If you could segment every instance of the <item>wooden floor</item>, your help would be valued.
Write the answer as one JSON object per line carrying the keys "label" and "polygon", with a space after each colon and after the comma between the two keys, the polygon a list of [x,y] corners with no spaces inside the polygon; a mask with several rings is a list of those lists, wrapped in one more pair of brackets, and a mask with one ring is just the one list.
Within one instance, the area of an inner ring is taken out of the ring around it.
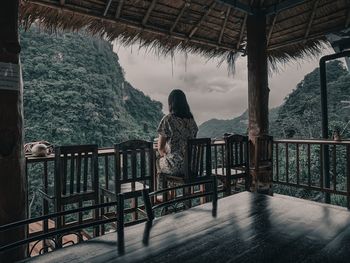
{"label": "wooden floor", "polygon": [[272,197],[245,192],[219,200],[217,218],[212,217],[210,203],[190,209],[184,212],[167,216],[154,221],[151,230],[144,224],[126,228],[125,236],[126,240],[126,251],[124,255],[118,255],[116,243],[116,234],[114,233],[84,243],[31,259],[29,262],[160,262],[269,262],[350,262],[350,212],[342,208],[279,195]]}

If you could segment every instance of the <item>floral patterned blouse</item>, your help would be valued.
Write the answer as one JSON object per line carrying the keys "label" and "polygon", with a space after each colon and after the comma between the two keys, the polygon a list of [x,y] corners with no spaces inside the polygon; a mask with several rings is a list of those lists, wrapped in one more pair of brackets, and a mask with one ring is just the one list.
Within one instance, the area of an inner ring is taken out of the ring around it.
{"label": "floral patterned blouse", "polygon": [[173,114],[169,114],[164,116],[159,125],[158,130],[159,135],[166,137],[166,144],[165,149],[166,155],[159,159],[159,165],[160,173],[170,174],[174,175],[179,174],[184,174],[184,159],[186,148],[186,144],[188,139],[195,138],[197,133],[198,129],[197,125],[193,118],[189,118],[191,119],[177,117]]}

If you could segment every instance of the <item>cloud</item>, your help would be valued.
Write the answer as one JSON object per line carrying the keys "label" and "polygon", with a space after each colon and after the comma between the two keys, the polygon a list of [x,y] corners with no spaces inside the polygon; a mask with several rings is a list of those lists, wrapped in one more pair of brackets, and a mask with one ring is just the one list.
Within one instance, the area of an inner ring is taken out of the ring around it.
{"label": "cloud", "polygon": [[[120,62],[126,73],[126,79],[136,88],[141,90],[152,98],[162,102],[164,112],[167,112],[167,99],[168,95],[172,89],[182,89],[186,94],[192,110],[197,122],[201,123],[211,118],[226,119],[232,118],[241,114],[247,109],[248,101],[248,95],[247,64],[246,57],[239,57],[236,64],[236,72],[234,76],[229,76],[226,66],[217,67],[219,60],[213,60],[209,61],[201,56],[176,54],[175,58],[158,56],[152,53],[148,53],[143,50],[139,50],[137,46],[127,48],[115,46],[115,52],[119,54]],[[318,59],[312,60],[301,60],[298,64],[292,63],[283,66],[281,71],[270,76],[269,84],[270,90],[270,107],[275,107],[281,104],[285,96],[289,94],[295,87],[297,83],[303,79],[304,75],[316,68],[318,64]],[[323,53],[332,53],[329,49]]]}

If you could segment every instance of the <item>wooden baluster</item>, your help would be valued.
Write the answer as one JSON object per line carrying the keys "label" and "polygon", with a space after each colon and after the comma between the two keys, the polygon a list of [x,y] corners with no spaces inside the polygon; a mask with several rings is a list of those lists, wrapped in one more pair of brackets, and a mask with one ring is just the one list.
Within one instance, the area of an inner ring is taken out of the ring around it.
{"label": "wooden baluster", "polygon": [[347,187],[346,185],[347,193],[347,208],[350,209],[350,145],[347,145],[346,148],[346,177]]}
{"label": "wooden baluster", "polygon": [[320,165],[321,163],[320,168],[320,188],[323,189],[323,176],[324,178],[323,169],[323,154],[322,145],[318,145],[320,146]]}
{"label": "wooden baluster", "polygon": [[[131,178],[136,179],[137,175],[137,169],[136,150],[132,150],[131,153]],[[133,197],[131,201],[132,202],[131,206],[133,209],[132,220],[134,221],[138,219],[138,214],[137,210],[138,204],[138,197]],[[135,191],[135,182],[132,182],[131,185],[132,186],[130,190]]]}
{"label": "wooden baluster", "polygon": [[74,154],[71,154],[70,165],[70,188],[69,186],[70,190],[70,194],[73,194],[74,190],[74,179],[75,175],[74,177],[75,165]]}
{"label": "wooden baluster", "polygon": [[[109,155],[105,155],[104,159],[105,167],[105,187],[108,191],[109,187]],[[107,207],[105,208],[107,209],[101,209],[102,213],[103,214],[105,210],[108,212],[109,212],[109,207]],[[104,202],[103,198],[105,198],[101,196],[101,202]],[[106,198],[106,202],[109,202],[109,200],[110,199]],[[104,231],[104,227],[103,225],[103,229]]]}
{"label": "wooden baluster", "polygon": [[222,161],[222,173],[224,176],[225,172],[225,154],[224,145],[221,145],[221,153],[222,159],[221,157]]}
{"label": "wooden baluster", "polygon": [[67,189],[66,190],[67,186],[67,154],[64,154],[63,157],[63,175],[62,179],[60,179],[62,182],[62,194],[65,195],[66,195]]}
{"label": "wooden baluster", "polygon": [[[146,176],[146,164],[145,159],[146,161],[145,154],[145,149],[141,149],[140,155],[141,171],[141,178],[145,178]],[[152,154],[150,151],[149,154]]]}
{"label": "wooden baluster", "polygon": [[122,176],[123,180],[127,180],[128,178],[128,160],[127,151],[123,151],[122,154],[122,169],[123,171]]}
{"label": "wooden baluster", "polygon": [[332,148],[333,148],[332,156],[333,158],[332,157],[333,161],[332,159],[333,163],[332,161],[333,165],[333,190],[336,191],[336,181],[337,173],[336,164],[337,166],[336,161],[336,145],[334,144]]}
{"label": "wooden baluster", "polygon": [[[44,162],[44,171],[42,180],[43,182],[44,189],[44,193],[48,194],[48,164],[46,160]],[[44,197],[43,200],[43,215],[47,215],[49,212],[49,207],[48,202]],[[43,221],[43,233],[47,233],[49,229],[48,225],[48,221],[47,219]],[[46,244],[46,240],[43,240],[43,249],[44,253],[47,253],[48,251],[48,247]]]}
{"label": "wooden baluster", "polygon": [[307,154],[308,170],[308,186],[311,187],[311,157],[310,148],[310,144],[307,144]]}
{"label": "wooden baluster", "polygon": [[297,185],[301,184],[300,183],[300,167],[299,160],[300,162],[299,157],[299,145],[297,142],[296,147],[296,169]]}
{"label": "wooden baluster", "polygon": [[285,150],[286,150],[285,154],[286,158],[286,181],[288,184],[289,180],[289,150],[288,143],[286,143],[285,146]]}
{"label": "wooden baluster", "polygon": [[83,182],[83,190],[84,192],[87,191],[87,185],[88,171],[89,167],[88,169],[88,154],[86,153],[84,153],[84,167]]}
{"label": "wooden baluster", "polygon": [[[81,153],[78,153],[77,157],[76,158],[76,192],[79,193],[81,192],[81,157]],[[83,220],[83,216],[82,212],[79,212],[78,215],[78,220],[79,224],[82,224]],[[83,240],[81,237],[81,235],[79,235],[78,242],[82,242]],[[79,207],[82,207],[83,205],[82,201],[79,201]]]}
{"label": "wooden baluster", "polygon": [[214,145],[214,152],[215,168],[215,174],[218,174],[218,146],[216,145]]}
{"label": "wooden baluster", "polygon": [[275,144],[275,150],[276,148],[275,152],[277,153],[275,153],[276,163],[276,181],[279,182],[279,152],[278,143]]}

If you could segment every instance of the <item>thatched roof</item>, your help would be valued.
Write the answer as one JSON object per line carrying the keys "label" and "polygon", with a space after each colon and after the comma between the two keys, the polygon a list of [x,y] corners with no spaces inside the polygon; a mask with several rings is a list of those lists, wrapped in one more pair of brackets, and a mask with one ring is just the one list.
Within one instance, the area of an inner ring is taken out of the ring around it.
{"label": "thatched roof", "polygon": [[[321,44],[327,41],[325,34],[346,28],[350,26],[350,0],[308,0],[302,1],[276,0],[145,0],[21,0],[20,18],[23,24],[28,25],[37,21],[50,29],[71,29],[75,30],[83,28],[95,34],[100,34],[111,40],[118,39],[125,44],[138,43],[142,46],[148,46],[164,53],[169,53],[179,50],[203,54],[208,57],[221,56],[230,62],[234,59],[237,52],[245,52],[246,44],[246,31],[245,26],[249,10],[254,13],[251,3],[256,7],[256,1],[260,1],[261,8],[269,13],[267,35],[269,57],[271,61],[283,61],[308,55],[313,55],[320,51]],[[281,7],[291,2],[297,3],[285,9]]]}

